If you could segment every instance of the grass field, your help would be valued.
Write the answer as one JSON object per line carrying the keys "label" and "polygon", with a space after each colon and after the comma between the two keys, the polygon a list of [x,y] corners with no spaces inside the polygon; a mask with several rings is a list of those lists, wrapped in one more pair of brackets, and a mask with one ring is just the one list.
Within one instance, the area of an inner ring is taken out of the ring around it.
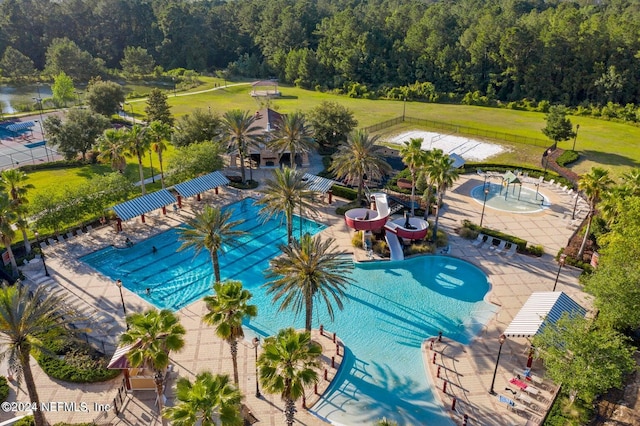
{"label": "grass field", "polygon": [[[407,102],[405,106],[402,101],[354,99],[344,96],[305,90],[293,87],[278,86],[284,96],[270,101],[270,107],[280,112],[287,113],[297,110],[308,111],[324,101],[337,102],[353,111],[361,128],[403,115],[403,107],[407,116],[467,126],[490,131],[509,133],[522,136],[544,139],[541,129],[545,126],[545,113],[472,106]],[[640,165],[640,151],[638,147],[640,139],[640,128],[625,124],[584,117],[570,116],[572,123],[580,125],[576,148],[582,155],[581,159],[571,167],[579,174],[586,172],[598,164],[610,170],[613,176],[618,176]],[[266,106],[250,96],[250,85],[246,82],[239,85],[188,95],[169,96],[168,100],[176,117],[188,113],[195,108],[208,109],[220,114],[231,109],[256,110]],[[516,144],[503,144],[511,150],[494,160],[510,163],[523,163],[539,166],[540,148]],[[142,117],[145,102],[141,100],[132,102],[135,112]],[[573,140],[560,143],[561,148],[572,149]],[[206,85],[213,87],[213,80]]]}

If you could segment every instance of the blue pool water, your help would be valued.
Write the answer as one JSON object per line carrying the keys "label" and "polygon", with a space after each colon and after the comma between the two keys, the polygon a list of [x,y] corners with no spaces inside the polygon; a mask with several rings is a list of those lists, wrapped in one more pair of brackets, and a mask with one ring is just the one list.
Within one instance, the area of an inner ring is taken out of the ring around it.
{"label": "blue pool water", "polygon": [[[342,368],[327,393],[310,411],[336,424],[351,425],[371,424],[384,415],[402,425],[451,425],[448,415],[442,411],[433,393],[424,369],[420,346],[422,341],[442,330],[445,337],[466,343],[477,333],[496,309],[483,300],[490,287],[487,278],[481,270],[462,260],[444,256],[425,256],[398,262],[381,262],[356,265],[351,274],[354,283],[348,287],[344,311],[335,311],[335,320],[330,322],[324,304],[317,303],[314,308],[314,329],[323,323],[328,331],[337,333],[347,348]],[[168,231],[129,249],[107,249],[88,256],[83,259],[113,279],[126,275],[125,285],[145,298],[144,288],[152,288],[151,301],[159,307],[182,307],[209,291],[212,272],[207,254],[192,260],[192,253],[174,252],[177,245],[175,231]],[[253,234],[249,241],[256,241],[251,254],[232,251],[221,257],[221,272],[224,277],[240,279],[253,295],[252,302],[258,306],[259,315],[245,324],[247,338],[272,335],[284,327],[304,328],[304,315],[295,316],[291,311],[280,311],[262,286],[269,259],[279,253],[274,235],[280,235],[279,243],[286,239],[285,223],[274,221],[263,225],[257,222],[250,229]],[[248,218],[255,218],[255,206],[245,206]],[[152,257],[151,248],[155,245],[158,249],[158,261]],[[319,231],[321,227],[310,222],[312,230]],[[167,297],[169,302],[163,303],[159,297]],[[238,212],[238,205],[232,205]]]}
{"label": "blue pool water", "polygon": [[497,210],[515,213],[532,213],[541,211],[550,206],[549,199],[539,192],[538,188],[534,189],[519,185],[510,185],[508,189],[500,184],[490,183],[486,185],[481,185],[474,187],[471,191],[471,196],[479,203],[484,203],[484,189],[489,188],[486,200],[486,207]]}
{"label": "blue pool water", "polygon": [[[212,292],[213,268],[208,250],[204,250],[196,257],[192,249],[176,252],[181,243],[177,229],[172,229],[127,248],[116,248],[111,246],[83,257],[82,260],[104,275],[114,279],[121,279],[125,287],[159,308],[177,310]],[[279,247],[287,241],[285,218],[275,218],[265,223],[261,219],[258,213],[259,207],[254,205],[252,199],[246,199],[229,205],[223,209],[233,211],[232,220],[245,220],[236,229],[245,230],[247,234],[238,238],[237,246],[227,247],[219,255],[221,278],[239,280],[248,285],[257,281],[263,282],[263,271],[267,268],[270,259],[281,253]],[[313,235],[327,227],[314,221],[302,219],[302,230]],[[293,229],[294,235],[298,236],[300,232],[300,219],[296,216]],[[150,289],[149,295],[145,289]],[[157,249],[154,254],[153,247]]]}

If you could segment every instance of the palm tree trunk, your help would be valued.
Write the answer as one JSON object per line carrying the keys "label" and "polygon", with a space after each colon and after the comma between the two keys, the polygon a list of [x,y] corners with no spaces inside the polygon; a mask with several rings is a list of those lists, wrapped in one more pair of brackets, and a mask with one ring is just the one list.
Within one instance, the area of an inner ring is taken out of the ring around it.
{"label": "palm tree trunk", "polygon": [[161,181],[162,189],[165,189],[164,175],[163,168],[163,163],[162,156],[161,152],[158,152],[159,165],[161,174]]}
{"label": "palm tree trunk", "polygon": [[585,233],[579,251],[577,255],[578,259],[581,259],[584,253],[590,232],[590,228],[592,223],[593,215],[593,210],[591,210],[585,231]]}
{"label": "palm tree trunk", "polygon": [[16,262],[15,257],[11,248],[11,240],[10,240],[5,237],[4,239],[3,237],[3,244],[4,244],[9,255],[10,261],[12,268],[12,277],[17,277],[18,275],[18,267]]}
{"label": "palm tree trunk", "polygon": [[245,171],[244,164],[245,156],[242,150],[239,150],[240,164],[241,172],[241,176],[242,182],[244,185],[245,181]]}
{"label": "palm tree trunk", "polygon": [[287,426],[293,426],[295,413],[296,412],[295,403],[291,398],[287,398],[285,401],[285,408],[284,412],[286,420]]}
{"label": "palm tree trunk", "polygon": [[220,282],[221,281],[220,270],[219,259],[216,251],[212,251],[211,254],[211,258],[213,266],[214,271],[214,275],[216,282]]}
{"label": "palm tree trunk", "polygon": [[159,415],[164,426],[165,422],[162,412],[163,414],[164,403],[163,399],[164,389],[164,379],[162,371],[156,370],[154,376],[154,380],[156,387],[157,398]]}
{"label": "palm tree trunk", "polygon": [[432,187],[430,182],[428,182],[427,185],[427,191],[426,204],[426,208],[424,214],[424,219],[427,220],[430,210],[430,203],[431,191]]}
{"label": "palm tree trunk", "polygon": [[293,237],[293,213],[292,209],[287,209],[286,213],[287,229],[288,243],[291,244]]}
{"label": "palm tree trunk", "polygon": [[305,320],[305,330],[310,332],[311,331],[312,323],[313,301],[313,296],[308,296],[305,304],[306,305]]}
{"label": "palm tree trunk", "polygon": [[415,216],[415,172],[413,169],[411,172],[412,180],[411,199],[411,217]]}
{"label": "palm tree trunk", "polygon": [[295,149],[291,149],[290,154],[290,158],[291,168],[294,170],[296,170],[297,166],[295,159],[296,153],[295,154]]}
{"label": "palm tree trunk", "polygon": [[144,175],[142,163],[142,157],[139,155],[138,154],[139,171],[141,186],[142,191],[142,195],[146,195],[146,190],[144,180]]}
{"label": "palm tree trunk", "polygon": [[232,360],[233,370],[234,381],[235,385],[239,388],[239,383],[238,364],[237,362],[238,344],[237,340],[233,339],[228,341],[230,346],[230,351]]}
{"label": "palm tree trunk", "polygon": [[[41,406],[30,364],[30,344],[24,344],[19,346],[18,351],[28,395],[29,397],[29,401],[37,407]],[[46,426],[47,424],[46,420],[42,411],[38,409],[33,412],[33,413],[36,426]]]}
{"label": "palm tree trunk", "polygon": [[357,201],[359,205],[361,204],[362,200],[362,195],[364,183],[362,176],[359,179],[358,189],[357,194]]}
{"label": "palm tree trunk", "polygon": [[27,254],[31,253],[32,249],[30,242],[27,235],[26,229],[22,228],[24,229],[21,229],[23,237],[24,245],[26,254]]}

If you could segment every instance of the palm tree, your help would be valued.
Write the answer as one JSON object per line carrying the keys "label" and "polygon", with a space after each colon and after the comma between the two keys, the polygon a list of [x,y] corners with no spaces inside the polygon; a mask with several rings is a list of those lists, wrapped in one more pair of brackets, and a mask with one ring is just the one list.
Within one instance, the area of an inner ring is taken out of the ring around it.
{"label": "palm tree", "polygon": [[384,158],[382,151],[383,147],[375,144],[379,137],[378,135],[371,137],[364,129],[359,129],[349,134],[346,144],[340,146],[337,151],[333,156],[333,161],[329,170],[336,175],[338,179],[346,179],[352,182],[358,181],[357,201],[361,202],[364,185],[364,181],[367,177],[373,179],[380,178],[391,170],[391,168]]}
{"label": "palm tree", "polygon": [[229,343],[232,360],[234,382],[237,387],[239,383],[237,357],[237,351],[238,341],[244,337],[242,325],[244,318],[251,318],[257,316],[257,306],[247,304],[253,295],[250,292],[242,287],[241,281],[227,281],[225,282],[215,282],[214,287],[215,295],[211,296],[207,296],[203,299],[209,311],[203,318],[203,322],[214,327],[215,327],[217,336]]}
{"label": "palm tree", "polygon": [[415,216],[415,197],[416,175],[420,168],[425,163],[427,156],[426,151],[422,150],[422,144],[425,139],[419,138],[411,138],[409,142],[405,142],[400,151],[402,161],[406,164],[410,171],[412,180],[411,197],[412,206],[411,207],[411,215]]}
{"label": "palm tree", "polygon": [[430,158],[426,166],[431,181],[435,185],[438,195],[436,206],[436,215],[432,239],[435,243],[437,240],[437,231],[439,219],[439,208],[442,204],[446,189],[452,186],[459,176],[458,170],[453,168],[454,160],[447,155],[446,155],[438,149],[432,150],[435,151]]}
{"label": "palm tree", "polygon": [[333,249],[334,239],[329,237],[325,242],[321,240],[320,236],[312,237],[307,233],[298,241],[294,240],[291,245],[281,245],[282,255],[270,260],[270,268],[265,277],[274,279],[264,284],[268,294],[273,294],[274,302],[281,301],[280,310],[292,307],[297,315],[304,307],[305,311],[305,330],[311,331],[314,299],[319,298],[326,304],[329,316],[333,321],[333,301],[341,311],[343,307],[341,298],[345,296],[344,290],[351,280],[345,276],[352,268],[352,262]]}
{"label": "palm tree", "polygon": [[172,131],[171,127],[167,124],[160,121],[154,121],[149,124],[148,130],[150,138],[153,142],[151,148],[158,156],[161,178],[162,189],[166,188],[165,187],[163,165],[163,153],[167,148],[166,142],[170,139]]}
{"label": "palm tree", "polygon": [[624,185],[629,191],[629,195],[634,196],[640,196],[640,169],[637,168],[623,175]]}
{"label": "palm tree", "polygon": [[[28,287],[18,282],[12,286],[3,283],[0,287],[0,344],[2,348],[0,355],[0,360],[8,360],[9,372],[14,373],[19,381],[24,378],[30,402],[39,406],[39,398],[30,363],[30,353],[32,349],[44,350],[42,338],[45,334],[49,337],[63,336],[67,331],[63,325],[70,320],[68,314],[61,308],[65,306],[62,299],[52,295],[43,287],[37,287],[32,293]],[[39,410],[34,410],[33,414],[36,426],[42,426],[47,425],[43,412]]]}
{"label": "palm tree", "polygon": [[98,156],[98,160],[110,163],[112,169],[121,173],[124,173],[126,162],[125,154],[126,148],[124,135],[124,131],[121,129],[108,129],[103,132],[98,141],[99,141],[98,149],[100,153]]}
{"label": "palm tree", "polygon": [[12,242],[15,237],[15,232],[12,226],[18,220],[15,207],[6,193],[0,193],[0,238],[8,253],[12,268],[12,274],[15,278],[18,273],[18,267],[11,246]]}
{"label": "palm tree", "polygon": [[294,425],[295,402],[304,395],[304,387],[318,382],[318,375],[316,369],[320,368],[319,356],[323,353],[320,345],[311,341],[310,332],[297,332],[292,328],[287,328],[279,331],[277,335],[265,339],[263,351],[258,360],[258,364],[260,381],[265,392],[275,394],[280,394],[282,399],[285,403],[285,412],[286,424],[290,426]]}
{"label": "palm tree", "polygon": [[128,316],[126,320],[129,329],[119,337],[122,345],[133,345],[132,349],[128,352],[127,357],[130,365],[135,368],[148,368],[153,370],[158,402],[159,412],[162,413],[164,388],[164,372],[170,363],[169,355],[170,351],[180,351],[185,345],[184,337],[186,330],[180,323],[178,318],[170,311],[165,309],[160,311],[153,309],[142,313],[138,312]]}
{"label": "palm tree", "polygon": [[31,253],[31,246],[27,234],[28,222],[25,218],[26,212],[26,206],[28,199],[26,195],[29,189],[33,189],[34,185],[26,183],[29,175],[17,169],[9,169],[3,171],[0,175],[0,183],[8,193],[11,201],[15,207],[15,211],[17,215],[17,224],[22,233],[26,253]]}
{"label": "palm tree", "polygon": [[588,219],[584,237],[581,246],[577,255],[579,259],[583,256],[590,233],[590,229],[595,211],[596,204],[600,201],[602,194],[606,192],[613,182],[609,177],[609,173],[607,170],[597,167],[593,167],[590,172],[584,175],[579,179],[578,186],[580,190],[582,190],[587,198],[589,205]]}
{"label": "palm tree", "polygon": [[143,158],[150,147],[150,138],[146,131],[146,129],[139,125],[135,125],[125,134],[126,142],[126,148],[129,155],[137,158],[139,167],[139,172],[142,195],[146,195],[146,190],[144,180],[144,171],[142,163]]}
{"label": "palm tree", "polygon": [[203,248],[209,251],[213,267],[216,282],[221,281],[218,251],[224,252],[227,246],[233,246],[238,244],[237,238],[245,234],[245,231],[234,229],[237,226],[243,223],[243,220],[231,221],[232,211],[223,211],[216,207],[206,205],[201,213],[197,214],[194,218],[186,222],[188,226],[177,228],[180,234],[179,239],[184,242],[178,249],[179,251],[193,247],[197,256]]}
{"label": "palm tree", "polygon": [[285,167],[281,170],[274,170],[274,179],[267,179],[265,189],[261,191],[264,195],[256,204],[262,206],[258,213],[264,217],[265,221],[278,214],[284,213],[286,219],[287,229],[287,240],[290,244],[293,238],[293,216],[297,206],[299,210],[312,211],[316,210],[312,203],[313,192],[309,190],[309,183],[302,180],[303,175],[295,170]]}
{"label": "palm tree", "polygon": [[275,129],[271,134],[271,138],[267,144],[272,151],[276,151],[281,154],[288,151],[290,154],[290,164],[291,168],[296,169],[296,154],[308,153],[317,146],[313,136],[313,131],[306,123],[304,113],[296,111],[294,113],[282,116],[281,121],[277,123]]}
{"label": "palm tree", "polygon": [[198,424],[202,426],[217,426],[216,418],[220,419],[221,424],[225,426],[239,426],[244,424],[239,409],[242,398],[241,392],[230,383],[228,375],[213,375],[208,371],[197,374],[193,383],[187,378],[181,377],[176,384],[176,397],[179,402],[175,406],[165,408],[164,412],[166,417],[170,420],[173,426],[192,426]]}
{"label": "palm tree", "polygon": [[243,111],[235,108],[234,110],[228,111],[223,115],[221,138],[226,143],[230,150],[237,151],[240,159],[241,175],[243,183],[245,182],[245,172],[244,163],[245,159],[250,152],[251,146],[256,146],[260,138],[261,128],[255,124],[256,116],[247,111]]}

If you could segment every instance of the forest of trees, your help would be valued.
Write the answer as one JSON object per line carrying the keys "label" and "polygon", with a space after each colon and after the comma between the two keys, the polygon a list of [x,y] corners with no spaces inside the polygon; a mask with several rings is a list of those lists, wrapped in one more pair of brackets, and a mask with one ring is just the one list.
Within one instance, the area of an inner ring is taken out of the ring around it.
{"label": "forest of trees", "polygon": [[[0,0],[0,54],[10,48],[3,66],[17,58],[32,62],[37,73],[50,68],[52,73],[60,71],[49,63],[55,55],[50,46],[66,37],[80,49],[95,58],[95,70],[118,69],[131,61],[122,62],[126,48],[131,53],[148,53],[162,69],[186,68],[202,72],[226,71],[248,77],[277,77],[282,81],[308,88],[337,89],[358,97],[416,83],[431,83],[430,90],[458,95],[477,92],[483,96],[508,102],[523,99],[543,100],[572,106],[613,102],[622,105],[640,103],[640,3],[636,0],[573,1],[512,0],[227,0]],[[3,69],[3,75],[10,75],[10,69]]]}

